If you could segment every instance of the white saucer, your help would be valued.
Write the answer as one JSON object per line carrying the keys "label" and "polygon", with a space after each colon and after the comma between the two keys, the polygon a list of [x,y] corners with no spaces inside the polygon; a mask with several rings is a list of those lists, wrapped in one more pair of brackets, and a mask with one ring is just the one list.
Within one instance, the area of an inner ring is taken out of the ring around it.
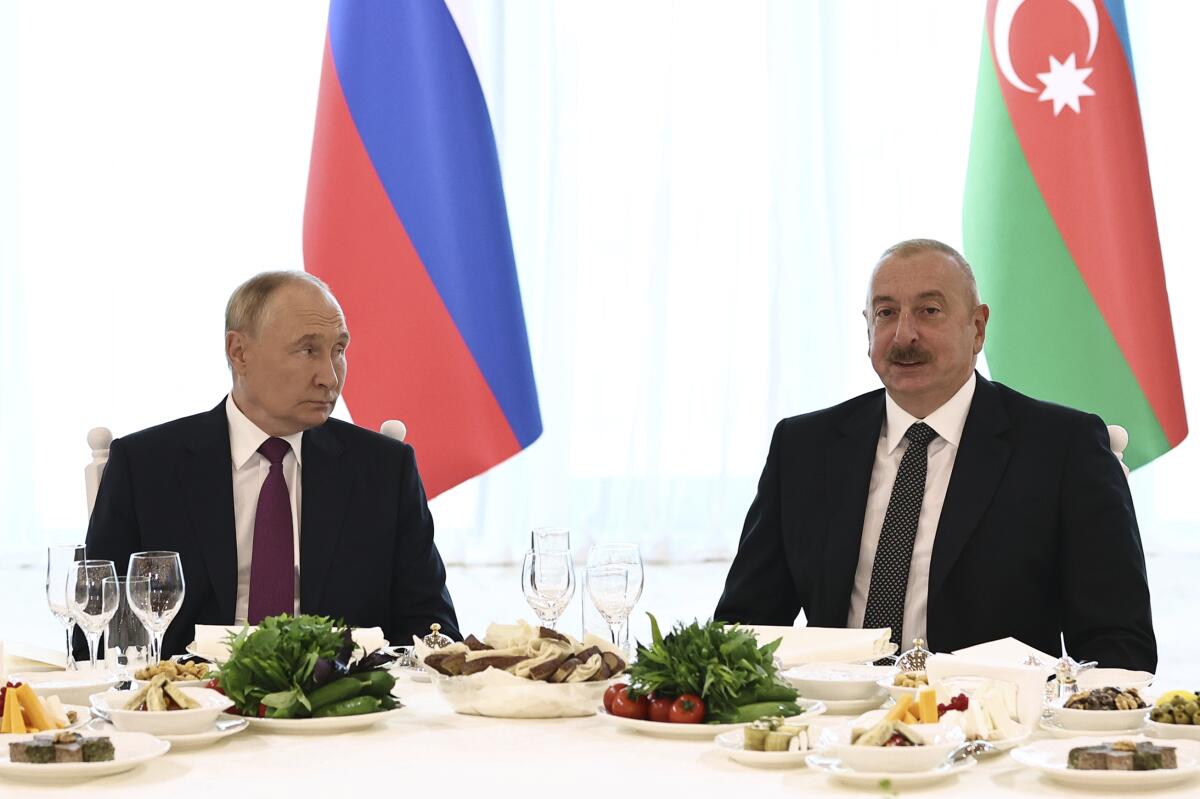
{"label": "white saucer", "polygon": [[767,751],[745,750],[744,745],[744,732],[739,729],[718,734],[714,739],[717,748],[727,754],[731,760],[749,766],[759,768],[796,768],[805,766],[805,757],[814,753],[812,749],[794,752],[786,751]]}
{"label": "white saucer", "polygon": [[90,780],[95,777],[123,772],[133,768],[142,762],[164,754],[171,748],[171,744],[146,733],[113,731],[107,735],[112,741],[114,748],[114,759],[110,761],[85,763],[53,763],[39,764],[10,762],[7,742],[30,739],[33,735],[0,735],[0,777],[31,782],[45,782],[58,783]]}
{"label": "white saucer", "polygon": [[1065,728],[1051,720],[1042,719],[1039,725],[1039,729],[1047,733],[1054,738],[1062,739],[1104,736],[1108,738],[1136,736],[1143,733],[1144,727],[1122,730],[1108,730],[1104,731],[1086,730],[1077,730]]}
{"label": "white saucer", "polygon": [[875,696],[866,699],[852,700],[821,700],[825,706],[826,712],[830,715],[848,716],[857,715],[880,707],[890,700],[889,694],[882,691]]}
{"label": "white saucer", "polygon": [[[199,748],[243,731],[249,726],[247,718],[222,714],[210,729],[198,733],[174,735],[157,735],[156,737],[171,744],[172,749],[184,749]],[[115,730],[111,723],[98,718],[88,726],[86,734],[112,735]]]}
{"label": "white saucer", "polygon": [[805,761],[810,768],[825,773],[835,780],[853,786],[887,790],[931,784],[952,778],[974,767],[977,763],[972,757],[952,764],[945,764],[930,770],[917,772],[862,772],[852,770],[842,765],[840,760],[817,754],[810,754]]}

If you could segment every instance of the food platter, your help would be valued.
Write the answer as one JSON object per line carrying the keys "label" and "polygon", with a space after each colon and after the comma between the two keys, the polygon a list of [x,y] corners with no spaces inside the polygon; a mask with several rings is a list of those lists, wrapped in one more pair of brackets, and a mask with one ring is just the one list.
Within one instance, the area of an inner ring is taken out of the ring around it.
{"label": "food platter", "polygon": [[731,760],[749,766],[759,768],[797,768],[806,766],[805,759],[814,751],[810,749],[801,751],[758,751],[744,749],[744,732],[740,729],[734,729],[714,736],[714,742],[718,749],[728,755]]}
{"label": "food platter", "polygon": [[170,743],[145,733],[127,732],[113,732],[107,735],[112,741],[114,749],[114,759],[110,761],[78,763],[13,763],[9,758],[7,743],[31,739],[33,735],[0,735],[0,777],[24,781],[57,783],[89,780],[95,777],[119,773],[133,768],[141,763],[166,753],[171,747]]}
{"label": "food platter", "polygon": [[814,770],[826,774],[836,781],[852,786],[878,790],[882,784],[889,784],[892,789],[908,788],[932,784],[950,779],[968,771],[976,765],[976,761],[970,758],[951,764],[944,764],[929,770],[910,772],[890,772],[858,771],[848,768],[837,759],[819,754],[809,754],[805,763]]}
{"label": "food platter", "polygon": [[[1013,759],[1019,763],[1034,769],[1053,781],[1076,786],[1123,790],[1166,786],[1191,780],[1200,775],[1200,742],[1185,740],[1172,740],[1152,739],[1155,744],[1176,746],[1177,768],[1141,771],[1071,769],[1067,765],[1068,752],[1073,748],[1110,742],[1121,736],[1106,735],[1102,737],[1080,738],[1069,740],[1043,740],[1020,747],[1010,752]],[[1133,741],[1149,740],[1142,736],[1128,738]]]}
{"label": "food platter", "polygon": [[[718,724],[683,724],[628,718],[614,715],[606,711],[602,705],[596,708],[596,715],[622,729],[653,737],[689,740],[713,740],[716,735],[732,731],[739,731],[746,725],[742,723]],[[804,711],[803,715],[791,717],[788,721],[803,723],[826,712],[826,704],[818,700],[797,699],[796,702]]]}
{"label": "food platter", "polygon": [[90,695],[112,689],[118,682],[116,673],[108,671],[82,669],[78,671],[56,671],[20,673],[9,675],[7,679],[12,682],[26,683],[41,697],[57,696],[64,704],[77,705],[87,705]]}
{"label": "food platter", "polygon": [[246,717],[249,727],[261,732],[276,734],[320,734],[350,732],[367,728],[389,721],[405,710],[401,706],[390,710],[373,713],[336,717],[291,719],[278,719]]}

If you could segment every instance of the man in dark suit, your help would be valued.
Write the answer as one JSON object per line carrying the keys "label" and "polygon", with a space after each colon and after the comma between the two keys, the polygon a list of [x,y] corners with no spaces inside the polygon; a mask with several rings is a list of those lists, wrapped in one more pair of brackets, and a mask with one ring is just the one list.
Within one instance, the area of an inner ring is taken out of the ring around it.
{"label": "man in dark suit", "polygon": [[870,358],[885,387],[830,408],[783,420],[776,427],[767,459],[715,617],[745,623],[791,626],[802,609],[810,626],[891,627],[893,641],[905,648],[918,636],[937,652],[1011,636],[1046,653],[1060,653],[1060,633],[1074,659],[1153,672],[1157,658],[1143,550],[1127,481],[1099,417],[1030,398],[975,374],[975,360],[983,345],[989,308],[981,303],[969,265],[954,249],[933,240],[911,240],[889,248],[875,267],[866,310]]}
{"label": "man in dark suit", "polygon": [[193,638],[195,624],[256,623],[269,614],[304,612],[333,616],[353,626],[380,626],[391,642],[405,643],[437,621],[444,632],[458,639],[456,614],[445,584],[446,573],[433,539],[434,527],[410,445],[329,417],[344,383],[349,335],[341,309],[323,282],[302,272],[267,272],[252,278],[235,291],[226,310],[226,354],[234,383],[228,398],[208,412],[153,427],[113,441],[87,534],[88,557],[113,560],[124,574],[131,552],[166,549],[180,554],[186,581],[186,599],[164,638],[163,656],[180,653]]}

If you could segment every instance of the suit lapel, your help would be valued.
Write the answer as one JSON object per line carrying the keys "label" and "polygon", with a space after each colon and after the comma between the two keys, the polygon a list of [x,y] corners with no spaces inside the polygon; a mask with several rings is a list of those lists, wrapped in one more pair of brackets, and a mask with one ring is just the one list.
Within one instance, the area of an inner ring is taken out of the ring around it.
{"label": "suit lapel", "polygon": [[227,419],[223,402],[202,418],[195,435],[185,442],[185,452],[179,470],[188,509],[195,528],[195,538],[199,543],[221,614],[229,622],[234,622],[237,585],[237,557],[233,499],[230,445]]}
{"label": "suit lapel", "polygon": [[997,390],[989,381],[977,376],[977,383],[951,476],[938,525],[931,559],[928,594],[931,605],[989,504],[1003,475],[1011,453],[1011,446],[1002,434],[1009,429],[1009,420]]}
{"label": "suit lapel", "polygon": [[351,474],[343,461],[344,445],[326,424],[306,432],[302,440],[301,551],[300,576],[301,612],[318,612],[330,564],[336,555],[341,531],[351,495]]}
{"label": "suit lapel", "polygon": [[883,391],[879,393],[839,426],[840,437],[826,452],[826,477],[829,495],[829,526],[825,560],[829,589],[826,598],[830,614],[828,618],[809,620],[814,624],[837,627],[844,626],[848,617],[850,597],[857,565],[871,475],[884,413]]}

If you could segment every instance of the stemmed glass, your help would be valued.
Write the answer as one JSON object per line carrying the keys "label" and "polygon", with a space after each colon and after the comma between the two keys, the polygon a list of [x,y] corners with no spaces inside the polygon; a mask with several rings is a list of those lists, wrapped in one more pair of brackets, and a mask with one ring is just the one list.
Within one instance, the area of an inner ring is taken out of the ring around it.
{"label": "stemmed glass", "polygon": [[637,544],[605,544],[593,546],[589,552],[586,570],[587,591],[593,604],[609,626],[613,644],[622,647],[621,632],[641,595],[644,583],[644,569]]}
{"label": "stemmed glass", "polygon": [[85,560],[85,547],[81,544],[48,546],[46,585],[47,603],[52,614],[65,630],[67,655],[66,670],[75,670],[77,666],[73,654],[73,634],[76,623],[67,600],[67,584],[70,571],[74,568],[75,562]]}
{"label": "stemmed glass", "polygon": [[116,576],[114,563],[109,560],[82,560],[74,563],[73,569],[69,572],[66,591],[68,605],[76,622],[83,630],[88,643],[91,669],[95,671],[97,662],[97,650],[99,639],[109,621],[116,612],[118,604],[116,580],[105,580]]}
{"label": "stemmed glass", "polygon": [[127,578],[148,577],[148,583],[130,580],[127,584],[127,596],[133,611],[153,635],[153,647],[149,657],[152,664],[162,660],[162,642],[165,632],[181,607],[185,593],[185,582],[179,555],[175,552],[165,551],[136,552],[130,556]]}
{"label": "stemmed glass", "polygon": [[568,549],[544,552],[526,552],[522,567],[522,589],[527,602],[538,616],[543,626],[552,629],[574,595],[575,579],[572,555]]}

